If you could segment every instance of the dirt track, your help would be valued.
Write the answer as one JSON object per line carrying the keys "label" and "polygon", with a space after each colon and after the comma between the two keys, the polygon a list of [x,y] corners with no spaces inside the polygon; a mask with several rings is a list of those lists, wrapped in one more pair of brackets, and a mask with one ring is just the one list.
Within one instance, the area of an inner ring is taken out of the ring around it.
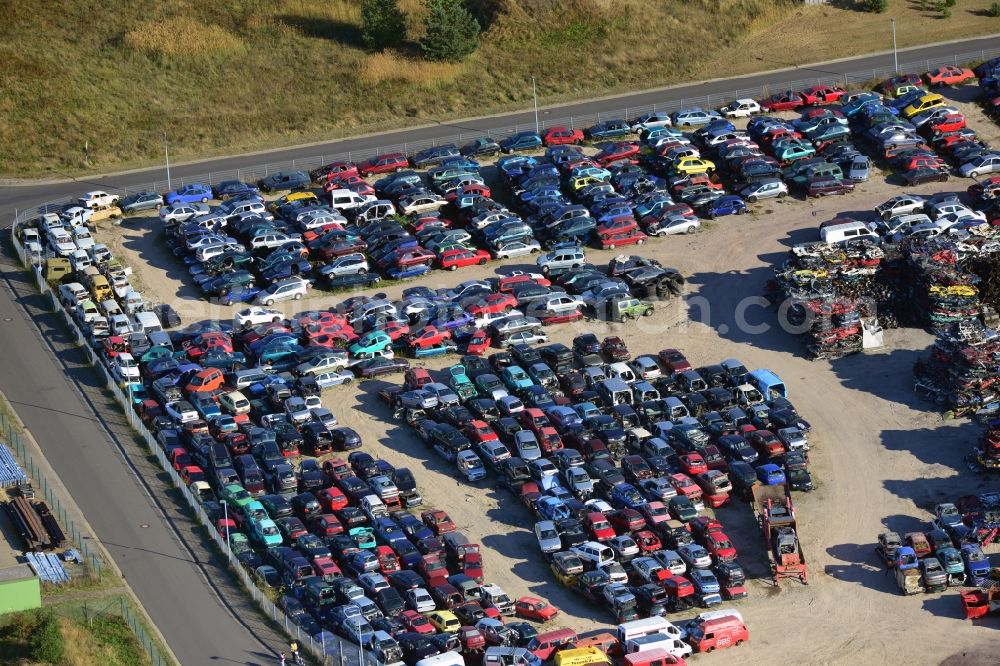
{"label": "dirt track", "polygon": [[[925,332],[911,329],[886,332],[886,349],[830,362],[810,362],[801,355],[799,341],[775,326],[774,311],[752,306],[746,309],[746,321],[770,325],[766,332],[748,333],[737,326],[737,306],[761,293],[764,283],[793,243],[814,239],[817,224],[838,214],[866,211],[900,190],[879,176],[851,195],[807,202],[795,200],[758,205],[753,216],[723,218],[696,235],[655,240],[636,251],[678,268],[689,278],[687,301],[677,300],[658,308],[656,315],[624,327],[588,324],[564,325],[547,329],[553,340],[567,342],[584,330],[622,334],[633,353],[655,352],[667,346],[681,347],[696,366],[736,356],[752,367],[769,367],[783,378],[800,413],[813,424],[811,467],[819,488],[812,494],[795,496],[802,542],[809,562],[810,585],[787,583],[777,590],[754,580],[750,599],[738,605],[752,631],[750,645],[710,659],[727,663],[875,663],[888,657],[899,663],[996,663],[984,651],[998,642],[997,623],[980,627],[962,619],[957,593],[902,597],[879,567],[872,548],[877,532],[887,528],[902,532],[923,528],[933,504],[986,488],[989,481],[969,473],[962,461],[979,429],[968,422],[944,423],[932,407],[915,399],[910,366],[933,340]],[[610,626],[611,617],[557,585],[534,545],[529,514],[505,491],[462,483],[445,463],[396,422],[374,395],[384,382],[376,381],[323,396],[342,422],[360,431],[368,451],[415,470],[427,504],[448,510],[462,531],[485,546],[486,577],[516,596],[530,591],[547,597],[565,612],[558,623],[584,630]],[[175,304],[186,320],[231,316],[231,309],[215,315],[194,299],[189,281],[178,291],[179,264],[167,256],[144,222],[125,227],[118,246],[133,266],[140,266],[147,295]],[[736,505],[718,513],[750,574],[764,571],[762,542],[748,507]],[[443,286],[513,268],[517,261],[447,274],[438,271],[413,284]],[[288,304],[288,312],[331,305],[343,296]],[[969,181],[955,180],[947,185],[923,186],[916,191],[964,190]],[[589,261],[601,266],[617,252],[588,251]],[[996,126],[989,125],[989,138],[996,143]],[[987,130],[987,121],[978,118],[973,125]],[[708,310],[686,306],[704,300]],[[383,290],[394,297],[404,287]]]}

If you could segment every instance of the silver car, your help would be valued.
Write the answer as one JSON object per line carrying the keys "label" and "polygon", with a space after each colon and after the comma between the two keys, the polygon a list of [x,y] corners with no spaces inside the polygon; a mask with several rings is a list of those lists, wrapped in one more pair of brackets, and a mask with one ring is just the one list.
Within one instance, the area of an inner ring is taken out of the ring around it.
{"label": "silver car", "polygon": [[782,198],[788,194],[788,187],[782,180],[774,179],[752,184],[743,189],[740,193],[748,203],[752,203],[764,198]]}
{"label": "silver car", "polygon": [[528,344],[545,343],[549,341],[549,337],[544,333],[539,330],[528,330],[512,334],[501,341],[500,346],[506,348],[518,344]]}
{"label": "silver car", "polygon": [[360,253],[353,253],[338,257],[320,269],[320,274],[326,277],[348,274],[363,274],[369,272],[369,265],[364,255]]}
{"label": "silver car", "polygon": [[546,554],[562,551],[562,543],[554,522],[546,520],[536,522],[534,529],[535,534],[540,550]]}
{"label": "silver car", "polygon": [[537,253],[542,249],[536,240],[531,239],[529,240],[517,240],[504,243],[496,247],[493,251],[495,259],[508,259]]}

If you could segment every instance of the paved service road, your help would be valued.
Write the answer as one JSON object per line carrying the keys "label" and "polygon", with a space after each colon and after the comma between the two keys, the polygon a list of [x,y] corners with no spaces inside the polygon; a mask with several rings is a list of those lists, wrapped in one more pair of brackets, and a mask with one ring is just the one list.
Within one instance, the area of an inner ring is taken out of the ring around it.
{"label": "paved service road", "polygon": [[[692,84],[666,89],[561,105],[551,110],[550,117],[561,118],[590,115],[661,103],[721,94],[742,89],[750,90],[766,85],[772,90],[780,90],[785,84],[811,78],[893,66],[892,52],[815,65],[805,65],[785,70]],[[463,133],[471,135],[495,128],[534,123],[534,111],[516,113],[396,131],[367,137],[334,141],[310,146],[277,150],[265,153],[222,158],[185,165],[171,165],[171,178],[176,179],[243,168],[352,151],[369,151],[382,146],[421,142]],[[86,187],[120,188],[141,186],[165,178],[164,168],[157,167],[116,176],[88,178],[80,183],[70,182],[41,186],[28,186],[0,189],[0,218],[7,217],[14,209],[78,194]],[[954,43],[900,50],[899,63],[909,63],[996,48],[1000,43],[995,36]]]}
{"label": "paved service road", "polygon": [[[0,374],[0,385],[32,432],[100,539],[104,542],[143,604],[183,664],[270,664],[275,658],[268,648],[281,648],[282,641],[253,610],[253,604],[237,591],[166,487],[134,441],[115,404],[98,389],[93,371],[85,367],[53,315],[47,313],[15,261],[8,256],[1,259],[6,289],[0,289],[0,326],[7,351]],[[370,150],[381,145],[431,140],[438,137],[533,122],[532,111],[366,137],[171,167],[175,178],[340,152]],[[552,112],[553,117],[589,114],[768,85],[774,90],[791,81],[892,65],[892,53],[675,88],[562,106]],[[7,226],[15,209],[74,195],[88,188],[134,187],[162,177],[162,168],[108,177],[97,176],[81,181],[0,189],[0,225]],[[910,62],[997,47],[996,37],[900,51],[900,62]],[[36,324],[45,338],[41,342]]]}

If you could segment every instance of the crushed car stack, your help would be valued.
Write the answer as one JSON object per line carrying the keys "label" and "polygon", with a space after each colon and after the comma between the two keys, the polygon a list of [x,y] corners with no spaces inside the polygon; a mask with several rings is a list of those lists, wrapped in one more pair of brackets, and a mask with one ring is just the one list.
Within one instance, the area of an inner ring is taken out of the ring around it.
{"label": "crushed car stack", "polygon": [[954,416],[995,411],[999,376],[997,363],[1000,358],[1000,339],[995,331],[988,329],[977,321],[962,321],[940,332],[929,357],[918,359],[914,366],[915,390],[923,396],[949,409]]}

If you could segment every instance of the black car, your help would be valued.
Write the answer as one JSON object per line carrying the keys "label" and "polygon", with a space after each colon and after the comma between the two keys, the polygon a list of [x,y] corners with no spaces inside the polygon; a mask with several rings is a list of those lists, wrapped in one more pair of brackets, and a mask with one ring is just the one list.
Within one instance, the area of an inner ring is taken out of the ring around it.
{"label": "black car", "polygon": [[362,446],[362,441],[360,436],[354,429],[345,426],[341,426],[330,430],[330,435],[334,448],[340,451],[349,451],[357,449]]}
{"label": "black car", "polygon": [[446,144],[428,148],[417,153],[410,158],[411,165],[415,168],[425,168],[436,165],[448,158],[452,157],[456,157],[460,155],[458,148],[453,144]]}
{"label": "black car", "polygon": [[487,398],[474,398],[468,402],[466,406],[474,415],[477,419],[492,423],[500,418],[500,414],[495,402]]}
{"label": "black car", "polygon": [[325,476],[321,469],[317,460],[309,458],[300,461],[298,473],[300,490],[311,490],[324,487],[325,482]]}
{"label": "black car", "polygon": [[573,339],[573,352],[581,364],[586,365],[598,364],[603,362],[601,343],[597,336],[591,333],[587,333],[578,336]]}
{"label": "black car", "polygon": [[382,278],[376,273],[365,272],[367,273],[358,273],[334,275],[329,276],[328,281],[328,286],[332,289],[339,289],[360,286],[371,286],[380,282]]}
{"label": "black car", "polygon": [[365,378],[372,378],[383,375],[405,372],[410,367],[409,363],[406,359],[396,358],[373,358],[362,361],[352,367],[356,375]]}
{"label": "black car", "polygon": [[280,171],[263,178],[258,183],[259,189],[266,192],[271,192],[283,190],[293,190],[308,187],[311,181],[308,174],[300,171],[290,171],[288,172]]}
{"label": "black car", "polygon": [[492,139],[488,137],[480,137],[465,145],[460,150],[461,154],[469,157],[482,156],[495,156],[499,154],[501,150],[500,145]]}
{"label": "black car", "polygon": [[276,494],[263,495],[259,500],[264,507],[270,517],[274,519],[291,516],[293,513],[293,508],[290,502],[286,497]]}
{"label": "black car", "polygon": [[391,587],[380,589],[374,596],[374,600],[386,615],[391,617],[397,615],[406,609],[406,604],[399,592]]}
{"label": "black car", "polygon": [[217,183],[213,188],[213,192],[216,199],[223,200],[242,195],[258,193],[258,188],[251,184],[236,180],[227,180]]}

